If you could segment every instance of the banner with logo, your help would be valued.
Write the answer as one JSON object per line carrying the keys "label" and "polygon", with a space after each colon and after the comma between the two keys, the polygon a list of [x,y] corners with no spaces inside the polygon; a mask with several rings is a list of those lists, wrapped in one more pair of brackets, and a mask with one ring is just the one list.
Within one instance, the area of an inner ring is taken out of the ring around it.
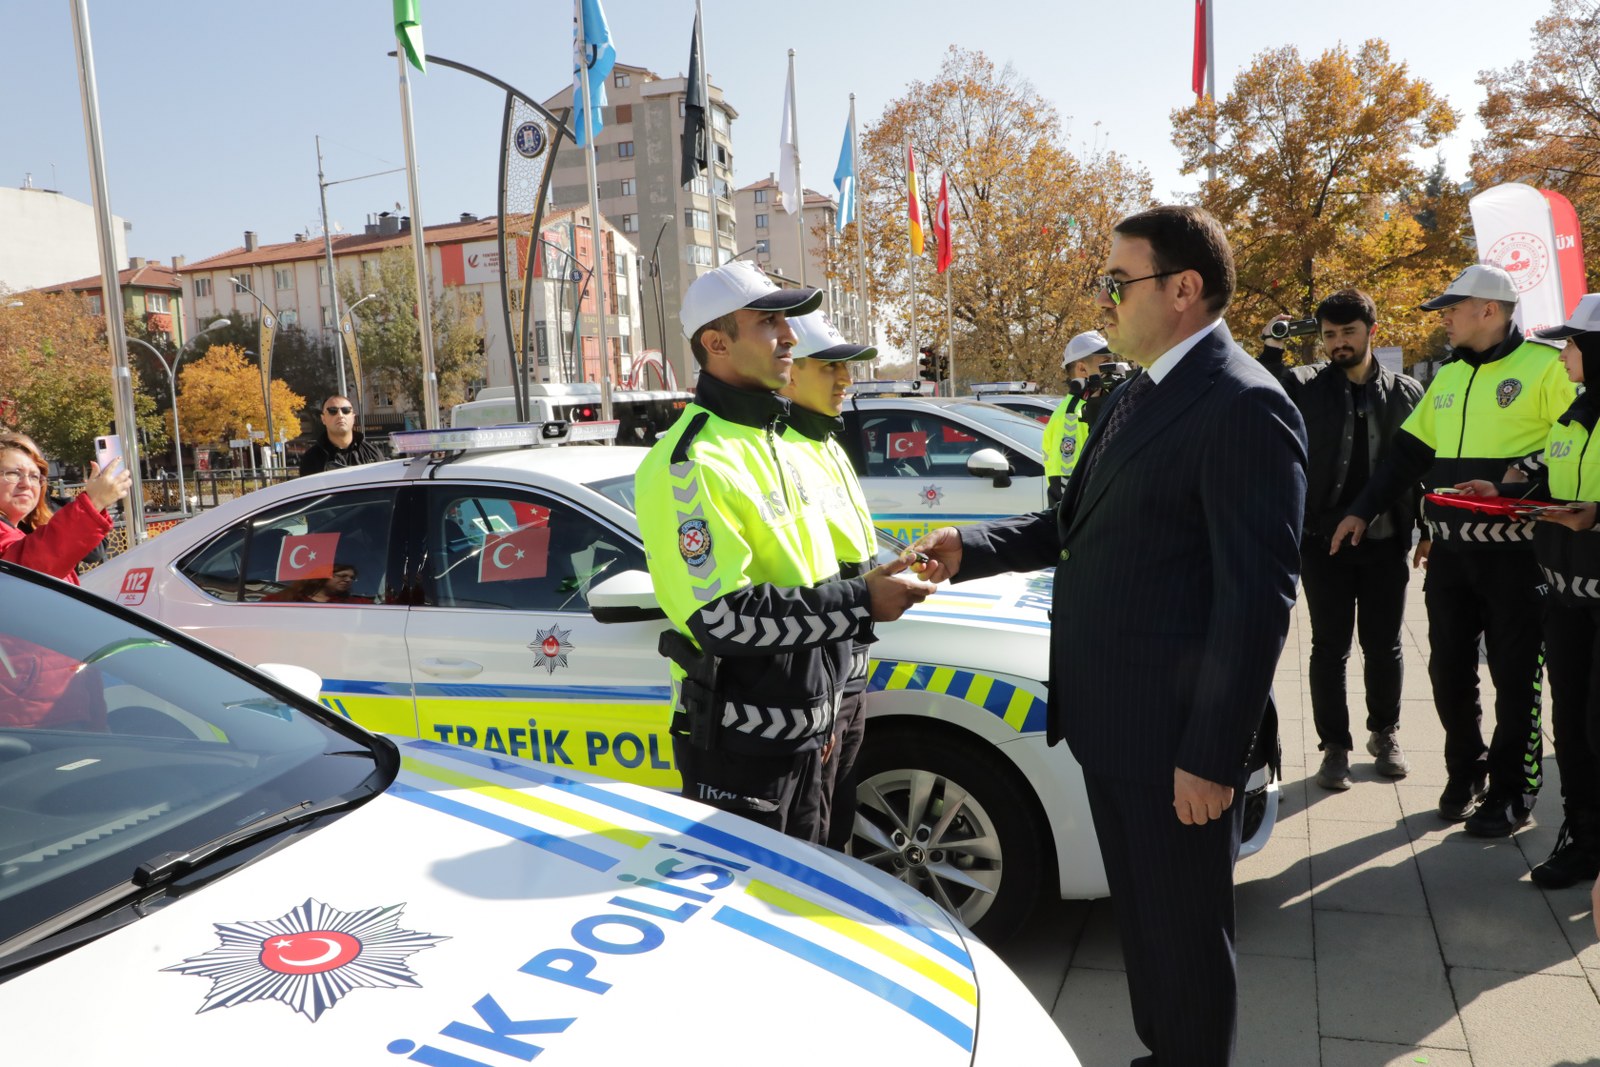
{"label": "banner with logo", "polygon": [[[262,382],[264,410],[270,413],[271,356],[277,322],[275,314],[262,303],[258,332],[258,345],[259,363]],[[272,435],[272,429],[269,424],[268,431],[269,442]]]}
{"label": "banner with logo", "polygon": [[1520,296],[1516,320],[1525,333],[1564,322],[1566,317],[1563,288],[1557,260],[1557,241],[1548,200],[1535,188],[1521,183],[1508,183],[1490,188],[1468,201],[1475,233],[1479,261],[1505,269],[1512,278]]}
{"label": "banner with logo", "polygon": [[1575,210],[1569,200],[1560,193],[1548,190],[1540,190],[1550,208],[1555,235],[1557,263],[1562,282],[1565,315],[1570,315],[1585,293],[1587,283],[1580,223]]}

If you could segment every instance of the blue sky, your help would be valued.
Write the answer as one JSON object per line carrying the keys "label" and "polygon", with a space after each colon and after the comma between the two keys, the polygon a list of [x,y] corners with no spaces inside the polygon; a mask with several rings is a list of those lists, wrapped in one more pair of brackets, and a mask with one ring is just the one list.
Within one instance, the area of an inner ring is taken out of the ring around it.
{"label": "blue sky", "polygon": [[[314,136],[321,133],[329,181],[404,166],[389,0],[280,0],[268,5],[219,0],[89,0],[112,209],[132,223],[128,253],[166,261],[176,253],[196,259],[239,245],[247,228],[269,243],[316,226],[319,211]],[[1190,101],[1191,0],[988,0],[984,3],[925,0],[914,5],[872,0],[823,0],[785,4],[705,0],[707,69],[741,116],[734,127],[737,183],[756,181],[775,168],[787,49],[796,48],[801,146],[806,185],[829,190],[852,91],[864,126],[913,79],[931,77],[952,41],[1010,63],[1054,102],[1071,146],[1108,145],[1147,167],[1160,197],[1191,191],[1170,141],[1169,112]],[[1308,54],[1378,36],[1462,113],[1462,131],[1444,147],[1448,168],[1463,175],[1477,126],[1478,72],[1529,57],[1533,22],[1549,9],[1546,0],[1459,0],[1449,6],[1382,0],[1296,5],[1277,0],[1214,0],[1218,94],[1257,52],[1291,42]],[[68,0],[14,0],[0,18],[8,59],[0,68],[0,183],[17,188],[31,171],[34,185],[91,200]],[[501,98],[495,89],[457,72],[437,68],[413,80],[424,221],[494,212]],[[571,0],[419,0],[428,51],[479,67],[542,99],[570,78]],[[621,61],[673,76],[686,70],[694,0],[603,0]],[[330,188],[329,216],[348,231],[407,197],[403,173]]]}

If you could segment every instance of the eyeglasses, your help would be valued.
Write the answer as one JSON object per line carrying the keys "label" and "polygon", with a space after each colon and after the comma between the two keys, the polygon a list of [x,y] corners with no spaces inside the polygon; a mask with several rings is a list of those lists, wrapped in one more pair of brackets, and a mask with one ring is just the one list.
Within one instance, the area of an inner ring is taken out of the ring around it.
{"label": "eyeglasses", "polygon": [[26,481],[27,483],[37,486],[42,486],[45,480],[43,476],[36,472],[31,472],[18,468],[0,470],[0,480],[13,485]]}
{"label": "eyeglasses", "polygon": [[350,406],[329,406],[325,408],[326,414],[351,414],[354,409]]}
{"label": "eyeglasses", "polygon": [[1182,271],[1166,271],[1131,279],[1122,280],[1108,274],[1101,275],[1095,281],[1094,292],[1107,295],[1115,306],[1120,306],[1122,299],[1122,290],[1127,286],[1137,282],[1168,277]]}

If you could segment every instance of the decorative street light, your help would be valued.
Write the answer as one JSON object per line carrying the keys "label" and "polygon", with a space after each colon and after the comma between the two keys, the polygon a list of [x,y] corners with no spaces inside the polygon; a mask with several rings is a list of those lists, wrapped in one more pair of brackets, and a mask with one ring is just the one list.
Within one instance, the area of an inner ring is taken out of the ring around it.
{"label": "decorative street light", "polygon": [[[354,311],[362,304],[377,297],[376,293],[370,293],[357,300],[345,310],[339,322],[339,331],[342,345],[347,347],[357,395],[358,425],[364,426],[365,415],[364,394],[355,326]],[[341,355],[340,387],[342,396],[348,398],[343,372],[343,359]]]}
{"label": "decorative street light", "polygon": [[276,311],[240,277],[230,277],[230,281],[240,290],[253,297],[260,307],[259,346],[261,350],[259,357],[262,375],[262,386],[264,406],[267,423],[268,463],[271,464],[273,455],[272,440],[273,421],[270,391],[271,377],[270,373],[272,342],[278,319]]}
{"label": "decorative street light", "polygon": [[213,321],[196,333],[177,350],[170,363],[155,347],[135,337],[128,337],[129,343],[139,345],[155,356],[168,375],[173,421],[174,450],[176,459],[177,477],[182,514],[187,515],[189,511],[184,472],[176,395],[176,371],[186,349],[205,333],[230,326],[231,322],[226,318],[220,318]]}

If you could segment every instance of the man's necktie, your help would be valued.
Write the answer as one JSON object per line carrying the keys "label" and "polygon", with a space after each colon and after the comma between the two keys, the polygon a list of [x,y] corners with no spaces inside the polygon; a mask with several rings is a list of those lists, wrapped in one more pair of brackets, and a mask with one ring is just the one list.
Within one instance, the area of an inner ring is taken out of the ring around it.
{"label": "man's necktie", "polygon": [[1157,383],[1147,371],[1138,375],[1127,387],[1115,406],[1108,414],[1105,430],[1098,441],[1094,452],[1089,458],[1088,469],[1082,473],[1086,479],[1092,474],[1111,442],[1124,427],[1134,410],[1153,389]]}

